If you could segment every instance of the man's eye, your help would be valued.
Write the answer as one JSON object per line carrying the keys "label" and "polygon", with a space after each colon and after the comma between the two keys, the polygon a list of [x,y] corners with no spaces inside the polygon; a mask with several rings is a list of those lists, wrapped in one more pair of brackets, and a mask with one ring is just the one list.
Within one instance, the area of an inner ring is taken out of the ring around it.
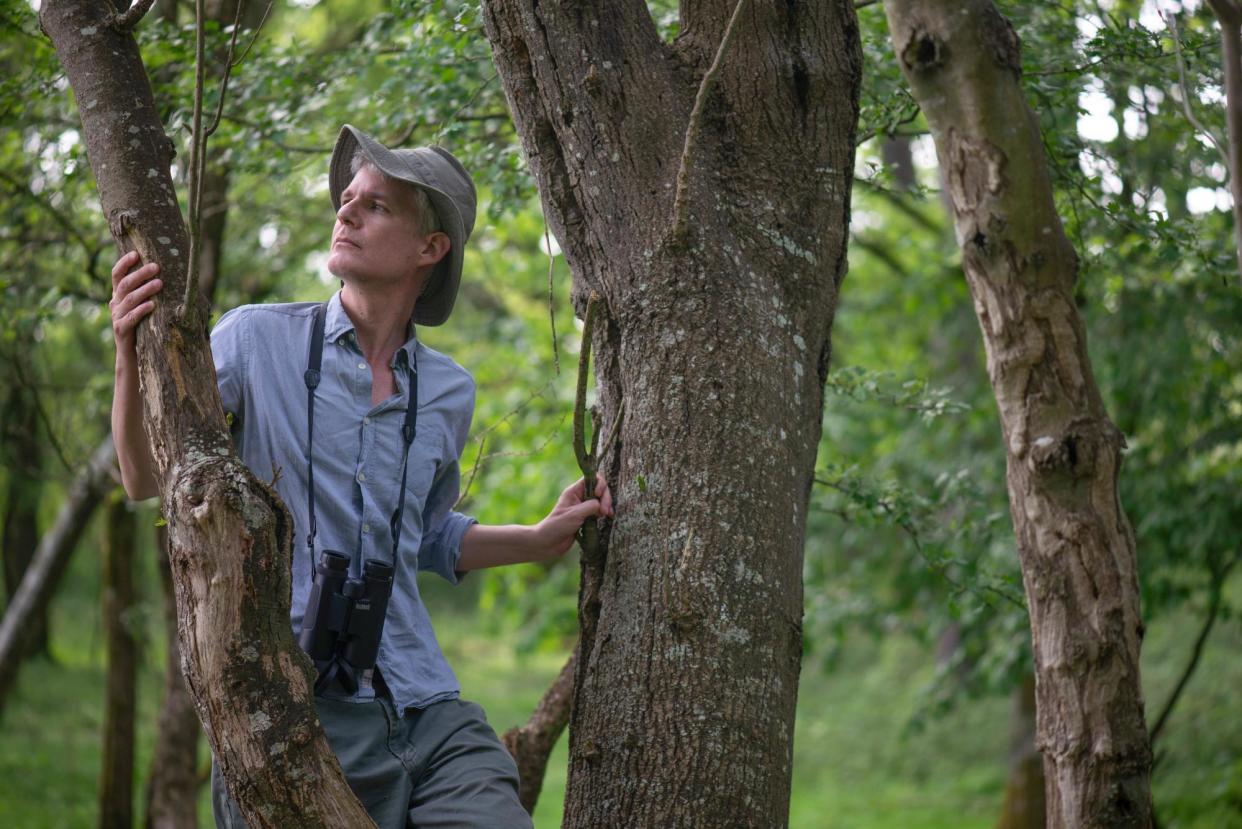
{"label": "man's eye", "polygon": [[372,202],[372,209],[379,211],[384,211],[386,208],[381,203],[377,202]]}

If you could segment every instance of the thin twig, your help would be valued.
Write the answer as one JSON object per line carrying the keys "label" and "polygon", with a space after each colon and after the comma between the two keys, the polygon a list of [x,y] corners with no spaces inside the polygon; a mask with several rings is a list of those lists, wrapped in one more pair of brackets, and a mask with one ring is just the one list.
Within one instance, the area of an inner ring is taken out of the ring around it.
{"label": "thin twig", "polygon": [[1207,615],[1193,646],[1191,656],[1177,683],[1166,702],[1150,732],[1150,742],[1154,745],[1166,724],[1176,704],[1199,663],[1203,649],[1218,617],[1222,602],[1223,585],[1234,565],[1238,563],[1240,556],[1236,554],[1224,567],[1214,570],[1209,588],[1210,596]]}
{"label": "thin twig", "polygon": [[270,130],[257,122],[231,114],[225,114],[222,118],[236,124],[255,130],[259,136],[285,152],[325,155],[331,152],[332,147],[314,147],[302,145],[291,145],[274,138]]}
{"label": "thin twig", "polygon": [[255,29],[252,37],[240,56],[231,62],[231,65],[235,67],[243,62],[254,45],[259,35],[273,8],[273,0],[269,0],[263,15]]}
{"label": "thin twig", "polygon": [[677,176],[673,212],[674,216],[673,235],[674,239],[684,239],[687,225],[689,174],[692,152],[696,143],[702,120],[706,100],[711,90],[724,57],[731,43],[736,28],[736,24],[746,0],[737,0],[734,10],[719,45],[712,64],[703,78],[697,93],[686,131],[682,156]]}
{"label": "thin twig", "polygon": [[477,473],[487,461],[501,457],[526,457],[536,455],[554,440],[559,433],[564,420],[564,414],[556,429],[551,432],[545,440],[528,451],[521,452],[509,451],[485,453],[485,444],[488,436],[515,415],[524,409],[535,399],[542,396],[543,392],[551,385],[552,381],[548,381],[541,387],[530,393],[526,399],[472,438],[478,441],[480,445],[470,476],[453,509],[458,509],[465,503],[471,486]]}
{"label": "thin twig", "polygon": [[114,19],[114,26],[122,31],[128,31],[133,29],[137,24],[147,13],[154,4],[154,0],[137,0],[125,12],[117,14]]}
{"label": "thin twig", "polygon": [[205,143],[202,128],[202,112],[205,66],[204,0],[195,0],[196,23],[195,42],[195,79],[189,174],[189,243],[187,279],[179,317],[186,328],[193,328],[197,305],[196,297],[199,274],[199,254],[201,243],[200,205],[203,171],[202,157],[205,153]]}
{"label": "thin twig", "polygon": [[618,410],[607,439],[605,440],[604,447],[599,453],[598,457],[603,457],[609,454],[619,436],[620,428],[625,412],[625,401],[623,398],[618,406]]}
{"label": "thin twig", "polygon": [[14,194],[20,195],[36,204],[44,210],[70,235],[82,246],[89,259],[97,255],[98,248],[91,245],[71,220],[48,200],[44,199],[30,190],[28,186],[4,170],[0,168],[0,178],[9,183]]}
{"label": "thin twig", "polygon": [[[597,451],[599,432],[596,409],[592,409],[593,429],[591,450],[587,451],[584,432],[586,413],[586,390],[592,346],[594,320],[600,301],[599,295],[593,292],[588,301],[580,350],[574,417],[574,450],[583,478],[583,500],[594,498],[598,467]],[[589,565],[599,562],[599,538],[598,521],[595,516],[588,516],[583,522],[577,535],[584,562]]]}
{"label": "thin twig", "polygon": [[560,374],[559,349],[556,330],[555,313],[554,282],[554,270],[555,258],[552,254],[551,242],[549,229],[545,220],[544,234],[545,244],[548,254],[549,265],[548,272],[548,299],[555,372],[558,377]]}
{"label": "thin twig", "polygon": [[[959,593],[973,593],[988,604],[992,605],[974,587],[960,582],[952,577],[944,563],[933,560],[927,553],[917,528],[908,518],[899,517],[893,505],[885,498],[877,497],[876,503],[888,516],[894,520],[899,528],[909,536],[919,556],[925,563]],[[983,584],[982,589],[992,593],[1025,612],[1028,610],[1026,606],[1007,592],[989,584]],[[849,496],[854,496],[858,493],[844,485],[840,480],[836,481],[815,477],[813,482],[830,488]],[[836,513],[845,520],[849,520],[847,515],[842,511]]]}
{"label": "thin twig", "polygon": [[[482,93],[491,83],[497,79],[498,72],[483,81],[474,91],[464,104],[459,107],[446,119],[437,124],[436,141],[439,141],[448,125],[454,121],[458,120],[461,113],[474,103]],[[508,113],[500,113],[500,117],[508,117]],[[476,116],[479,117],[494,117],[495,114],[485,116]]]}
{"label": "thin twig", "polygon": [[1228,171],[1230,165],[1230,159],[1222,144],[1217,138],[1197,117],[1192,110],[1191,103],[1192,94],[1190,90],[1180,36],[1174,15],[1158,12],[1170,30],[1174,44],[1179,80],[1179,86],[1184,112],[1187,119],[1196,130],[1208,138],[1221,156]]}
{"label": "thin twig", "polygon": [[885,125],[885,129],[869,129],[856,139],[854,146],[858,147],[881,134],[887,137],[895,137],[899,135],[911,137],[928,134],[930,133],[925,130],[909,133],[897,133],[896,128],[910,123],[917,119],[921,112],[921,108],[916,105],[914,109],[896,121]]}
{"label": "thin twig", "polygon": [[469,476],[454,506],[454,510],[464,503],[481,465],[484,455],[486,444],[486,434],[480,438],[478,451]]}
{"label": "thin twig", "polygon": [[220,123],[232,69],[234,65],[234,57],[238,35],[240,30],[240,22],[243,10],[246,4],[246,0],[238,0],[227,54],[221,81],[216,110],[212,123],[207,129],[204,135],[204,141],[214,134]]}
{"label": "thin twig", "polygon": [[[11,362],[15,370],[18,382],[28,391],[33,402],[37,413],[44,426],[53,449],[58,458],[67,471],[71,473],[78,468],[70,462],[55,432],[49,415],[37,387],[25,373],[24,361],[20,357],[15,355]],[[34,440],[34,435],[29,437]]]}
{"label": "thin twig", "polygon": [[594,320],[599,301],[599,295],[592,293],[588,301],[584,322],[579,359],[573,425],[573,442],[576,459],[585,478],[594,476],[594,460],[587,451],[585,438],[586,398]]}

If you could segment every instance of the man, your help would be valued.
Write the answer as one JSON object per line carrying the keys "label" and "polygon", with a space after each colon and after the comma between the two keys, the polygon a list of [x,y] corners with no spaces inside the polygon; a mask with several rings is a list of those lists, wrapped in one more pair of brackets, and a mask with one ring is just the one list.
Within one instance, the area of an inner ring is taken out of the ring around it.
{"label": "man", "polygon": [[[271,480],[294,516],[295,545],[291,617],[295,632],[304,630],[316,564],[326,550],[348,556],[350,575],[358,576],[365,562],[393,566],[393,584],[373,672],[336,674],[322,665],[315,706],[353,789],[381,827],[518,827],[531,825],[517,798],[517,770],[477,706],[460,700],[458,684],[436,642],[426,610],[419,599],[415,569],[431,569],[453,583],[471,569],[557,557],[567,551],[586,516],[611,516],[611,494],[602,480],[593,498],[586,500],[581,480],[564,490],[551,512],[537,526],[485,526],[452,511],[460,486],[459,462],[473,410],[475,384],[466,370],[416,341],[413,324],[439,325],[449,317],[459,285],[464,247],[473,226],[477,201],[472,181],[457,159],[439,147],[392,151],[349,125],[342,128],[330,165],[330,194],[337,212],[327,267],[344,285],[329,302],[241,307],[223,316],[211,334],[217,379],[238,452],[258,477]],[[112,315],[117,351],[112,423],[124,486],[132,499],[156,495],[151,457],[142,430],[134,331],[162,288],[154,262],[135,269],[137,254],[127,254],[113,268]],[[218,775],[213,777],[213,798],[218,826],[244,826]],[[322,368],[317,386],[306,379],[315,340]],[[313,396],[313,432],[308,422],[308,384]]]}

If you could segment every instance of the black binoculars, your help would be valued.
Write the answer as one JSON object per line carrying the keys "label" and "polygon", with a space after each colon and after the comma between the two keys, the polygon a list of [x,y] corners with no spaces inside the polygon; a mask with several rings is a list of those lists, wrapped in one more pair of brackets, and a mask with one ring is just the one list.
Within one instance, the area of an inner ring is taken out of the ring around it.
{"label": "black binoculars", "polygon": [[375,666],[387,608],[393,585],[393,567],[375,560],[365,562],[361,578],[348,578],[349,557],[336,551],[323,551],[319,558],[299,637],[299,643],[315,663],[318,673],[315,691],[322,691],[335,680],[351,695],[359,689],[359,676],[367,676]]}

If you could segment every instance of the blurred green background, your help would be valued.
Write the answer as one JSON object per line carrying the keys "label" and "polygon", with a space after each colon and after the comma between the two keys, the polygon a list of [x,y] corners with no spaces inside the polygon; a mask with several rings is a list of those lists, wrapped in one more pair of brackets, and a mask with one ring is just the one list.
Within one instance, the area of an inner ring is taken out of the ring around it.
{"label": "blurred green background", "polygon": [[[1030,639],[1004,485],[1004,455],[977,328],[925,126],[894,65],[880,6],[859,10],[866,60],[847,278],[838,311],[805,559],[805,652],[798,704],[791,827],[983,827],[997,824],[1009,769],[1013,697],[1030,671]],[[1061,214],[1082,261],[1077,293],[1097,378],[1127,443],[1122,498],[1137,535],[1147,633],[1142,666],[1149,721],[1155,723],[1180,680],[1186,686],[1156,743],[1155,804],[1162,827],[1242,827],[1241,582],[1234,567],[1242,553],[1242,313],[1224,165],[1211,141],[1185,118],[1184,99],[1207,131],[1225,134],[1217,28],[1202,4],[1161,3],[1178,23],[1177,41],[1151,2],[1069,2],[1000,5],[1023,37],[1025,85],[1039,115]],[[326,158],[341,122],[352,122],[391,144],[444,143],[474,171],[484,202],[451,324],[419,334],[474,373],[479,403],[463,466],[469,485],[460,508],[490,523],[536,522],[576,473],[569,437],[579,331],[570,306],[570,274],[543,222],[480,27],[477,4],[450,0],[293,0],[279,3],[234,78],[210,163],[230,184],[215,213],[226,216],[215,313],[245,302],[324,299],[336,286],[321,267],[332,218],[326,184]],[[6,528],[33,498],[33,528],[46,532],[92,448],[106,435],[113,359],[106,304],[114,249],[100,213],[71,95],[26,0],[0,0],[0,472]],[[82,827],[95,825],[105,668],[99,597],[103,521],[91,524],[52,603],[48,649],[27,660],[0,719],[0,827]],[[557,563],[474,574],[459,588],[423,583],[442,644],[469,697],[483,704],[498,732],[525,721],[575,641],[577,552]],[[161,594],[155,568],[155,503],[135,504],[139,597],[125,621],[141,642],[135,802],[141,812],[164,664]],[[186,160],[194,40],[188,5],[173,18],[155,13],[138,30],[162,117]],[[558,826],[566,758],[564,739],[549,767],[535,825]],[[677,35],[675,3],[648,3],[665,36]],[[221,25],[209,24],[215,48],[227,39]]]}

